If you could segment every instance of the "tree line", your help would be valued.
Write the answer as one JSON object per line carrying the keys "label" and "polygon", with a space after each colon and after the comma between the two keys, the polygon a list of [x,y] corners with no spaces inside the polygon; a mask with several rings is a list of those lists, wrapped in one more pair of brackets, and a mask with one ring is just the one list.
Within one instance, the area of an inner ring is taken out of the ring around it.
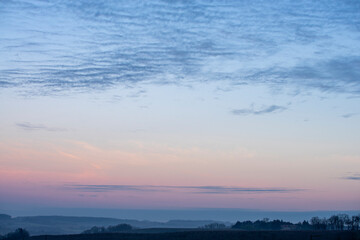
{"label": "tree line", "polygon": [[360,215],[350,216],[346,214],[337,214],[339,215],[334,215],[327,219],[326,218],[312,217],[310,221],[315,230],[320,230],[359,230],[360,220]]}
{"label": "tree line", "polygon": [[95,226],[90,229],[83,231],[82,234],[89,234],[106,233],[113,233],[130,231],[134,228],[131,225],[127,224],[117,224],[119,225],[112,226],[106,227],[108,228],[103,227],[99,227]]}
{"label": "tree line", "polygon": [[250,230],[347,230],[358,231],[360,222],[360,215],[350,216],[346,214],[339,214],[326,218],[312,217],[310,221],[305,221],[297,223],[293,223],[280,220],[275,220],[271,221],[268,219],[258,220],[253,222],[251,221],[236,222],[231,228],[233,229]]}

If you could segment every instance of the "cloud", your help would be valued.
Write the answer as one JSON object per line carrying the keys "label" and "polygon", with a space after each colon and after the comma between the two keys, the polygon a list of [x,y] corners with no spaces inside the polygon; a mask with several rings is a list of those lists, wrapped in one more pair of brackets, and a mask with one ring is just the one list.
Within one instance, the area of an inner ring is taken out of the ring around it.
{"label": "cloud", "polygon": [[27,122],[22,122],[20,123],[16,123],[15,125],[20,128],[24,130],[31,131],[39,130],[55,132],[60,131],[66,131],[66,129],[62,128],[47,127],[47,126],[40,124],[34,124]]}
{"label": "cloud", "polygon": [[360,76],[360,56],[349,56],[337,55],[339,56],[334,56],[330,59],[322,59],[310,60],[308,59],[297,63],[296,65],[287,67],[285,66],[273,66],[266,68],[259,69],[252,74],[246,76],[247,79],[254,82],[271,83],[278,83],[271,87],[280,88],[284,85],[289,85],[303,90],[316,89],[325,92],[348,93],[357,95],[360,94],[360,86],[359,82]]}
{"label": "cloud", "polygon": [[275,105],[272,105],[268,106],[264,106],[255,110],[253,106],[251,108],[237,109],[232,110],[232,113],[235,115],[261,115],[271,113],[280,112],[285,110],[288,108],[281,106]]}
{"label": "cloud", "polygon": [[295,1],[251,1],[245,4],[241,1],[224,2],[220,1],[181,1],[173,2],[156,0],[146,4],[132,0],[125,4],[115,1],[98,1],[80,0],[78,1],[60,1],[53,4],[44,4],[40,2],[10,1],[2,12],[3,22],[11,22],[11,29],[1,24],[0,53],[6,61],[0,61],[0,88],[15,87],[23,88],[38,94],[50,94],[108,89],[117,85],[132,86],[146,83],[159,84],[186,84],[190,82],[228,81],[232,84],[262,84],[278,88],[289,85],[303,89],[315,89],[360,94],[359,70],[360,52],[358,41],[360,34],[357,25],[360,20],[356,1],[320,1],[315,4],[310,0],[306,0],[299,3]]}
{"label": "cloud", "polygon": [[214,186],[174,186],[152,185],[90,185],[72,184],[63,185],[65,189],[86,192],[99,192],[122,191],[127,191],[150,192],[155,192],[184,191],[189,193],[204,194],[219,194],[242,193],[275,193],[273,192],[282,193],[293,192],[306,191],[303,189],[275,188],[248,188],[236,187]]}
{"label": "cloud", "polygon": [[357,113],[348,113],[341,116],[344,118],[350,118],[355,116],[359,114]]}
{"label": "cloud", "polygon": [[348,180],[353,180],[360,181],[360,173],[352,173],[354,174],[350,174],[342,178]]}

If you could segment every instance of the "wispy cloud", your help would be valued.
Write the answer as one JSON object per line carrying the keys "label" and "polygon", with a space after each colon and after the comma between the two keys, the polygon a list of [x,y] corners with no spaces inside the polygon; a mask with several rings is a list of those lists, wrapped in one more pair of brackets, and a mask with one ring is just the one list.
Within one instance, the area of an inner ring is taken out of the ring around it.
{"label": "wispy cloud", "polygon": [[261,115],[271,113],[280,112],[285,110],[288,108],[281,106],[275,105],[271,105],[269,106],[265,106],[258,108],[257,109],[252,106],[250,108],[236,109],[232,110],[232,113],[235,115]]}
{"label": "wispy cloud", "polygon": [[171,84],[183,84],[194,81],[228,81],[232,84],[262,84],[272,87],[280,87],[290,85],[301,88],[353,93],[360,94],[359,69],[360,58],[358,41],[360,32],[357,26],[360,19],[357,1],[318,1],[306,0],[301,2],[268,0],[264,2],[248,1],[245,6],[243,1],[224,2],[220,1],[165,1],[155,0],[146,4],[136,1],[121,2],[84,0],[65,2],[61,1],[50,4],[18,0],[7,3],[2,9],[2,18],[4,23],[11,22],[11,29],[1,24],[0,53],[7,61],[0,61],[0,88],[17,86],[31,89],[35,92],[45,93],[55,93],[69,91],[89,91],[110,88],[116,85],[138,85],[142,83]]}
{"label": "wispy cloud", "polygon": [[56,132],[57,131],[66,131],[66,129],[62,128],[49,127],[45,125],[41,124],[34,124],[27,122],[23,122],[19,123],[16,123],[15,125],[20,128],[24,130],[31,131],[39,130],[48,131]]}
{"label": "wispy cloud", "polygon": [[246,75],[246,79],[251,80],[251,82],[258,82],[266,84],[269,83],[274,85],[272,87],[281,89],[282,86],[286,85],[295,87],[303,90],[316,89],[325,92],[350,93],[357,95],[360,94],[360,85],[358,79],[360,79],[360,71],[359,67],[360,61],[360,56],[354,55],[356,56],[336,55],[338,56],[332,56],[331,59],[327,59],[306,60],[297,62],[295,65],[289,66],[270,66],[266,68],[260,68],[252,74]]}
{"label": "wispy cloud", "polygon": [[359,114],[357,113],[348,113],[341,116],[344,118],[350,118],[355,116]]}
{"label": "wispy cloud", "polygon": [[360,173],[352,173],[350,174],[349,174],[346,176],[342,178],[348,180],[353,180],[360,181]]}
{"label": "wispy cloud", "polygon": [[293,192],[306,191],[303,189],[279,188],[249,188],[237,187],[215,186],[174,186],[152,185],[88,185],[72,184],[63,185],[65,189],[78,191],[89,192],[99,192],[122,191],[128,191],[151,192],[155,192],[184,191],[189,193],[204,194],[219,194],[242,193],[272,193],[276,192],[281,193]]}

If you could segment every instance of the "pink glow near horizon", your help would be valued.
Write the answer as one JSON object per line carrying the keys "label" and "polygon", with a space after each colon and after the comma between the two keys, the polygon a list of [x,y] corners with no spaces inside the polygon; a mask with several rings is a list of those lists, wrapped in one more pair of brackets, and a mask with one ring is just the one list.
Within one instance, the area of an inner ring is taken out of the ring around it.
{"label": "pink glow near horizon", "polygon": [[[211,164],[199,174],[195,164],[191,169],[182,169],[182,162],[177,162],[183,154],[187,155],[189,152],[184,153],[174,150],[179,159],[174,159],[172,163],[167,166],[159,153],[149,154],[149,159],[153,159],[153,167],[158,168],[158,174],[146,174],[143,170],[149,167],[149,163],[145,160],[144,153],[130,153],[117,150],[107,152],[90,144],[75,142],[70,151],[63,148],[44,152],[22,146],[18,149],[12,144],[4,144],[0,145],[3,156],[3,161],[8,165],[0,170],[0,188],[5,197],[1,201],[12,202],[24,199],[35,204],[58,205],[70,207],[74,206],[103,207],[157,208],[166,207],[175,208],[180,207],[246,208],[257,209],[298,210],[355,209],[358,204],[353,198],[357,182],[351,184],[329,178],[327,182],[317,185],[308,185],[306,189],[298,187],[296,179],[294,181],[278,182],[276,175],[273,182],[267,180],[269,176],[250,178],[247,174],[245,179],[241,176],[224,176],[223,179],[214,178],[212,174],[216,172],[221,176],[221,165],[216,165],[212,168]],[[297,189],[300,191],[278,192],[255,192],[197,193],[190,189],[162,189],[154,191],[108,190],[102,191],[67,188],[68,185],[111,185],[152,186],[214,186],[237,187],[267,189],[275,186],[288,189]],[[62,164],[57,168],[53,168],[51,164],[42,161],[42,159]],[[256,158],[240,152],[240,157],[251,158],[256,162]],[[188,182],[185,176],[198,175],[198,180],[194,177]],[[12,166],[14,162],[19,163],[23,161],[21,165]],[[165,158],[169,157],[169,153],[165,149]],[[103,156],[101,162],[95,160]],[[272,174],[281,174],[281,168],[279,171]],[[114,174],[114,165],[118,172]],[[187,162],[191,162],[189,158],[185,157]],[[200,150],[196,150],[201,157]],[[195,154],[191,150],[189,154]]]}
{"label": "pink glow near horizon", "polygon": [[359,7],[357,1],[247,1],[189,1],[125,1],[77,0],[75,5],[70,1],[56,1],[49,4],[39,1],[15,0],[1,2],[0,47],[0,206],[16,205],[62,207],[167,208],[194,207],[305,210],[337,210],[360,209],[360,54]]}

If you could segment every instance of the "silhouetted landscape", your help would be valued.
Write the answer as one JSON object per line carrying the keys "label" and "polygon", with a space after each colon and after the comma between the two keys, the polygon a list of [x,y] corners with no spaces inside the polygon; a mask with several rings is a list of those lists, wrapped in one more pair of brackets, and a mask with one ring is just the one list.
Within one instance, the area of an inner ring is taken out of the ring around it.
{"label": "silhouetted landscape", "polygon": [[77,234],[82,232],[95,226],[104,227],[121,224],[128,224],[135,228],[139,229],[162,228],[196,228],[216,222],[209,220],[199,221],[171,220],[166,222],[144,221],[111,218],[91,217],[79,217],[57,216],[49,216],[19,217],[11,218],[11,216],[4,214],[0,214],[0,234],[3,235],[13,231],[18,228],[23,228],[29,231],[31,235],[53,234]]}
{"label": "silhouetted landscape", "polygon": [[30,237],[21,229],[3,239],[10,240],[26,240],[24,239],[33,240],[86,240],[84,239],[93,240],[114,240],[112,239],[124,240],[197,240],[201,239],[206,240],[213,240],[222,239],[233,240],[237,239],[252,240],[300,240],[308,239],[311,240],[315,239],[324,240],[360,240],[360,231],[327,231],[323,230],[319,231],[254,231],[228,230],[186,230],[188,231],[181,230],[170,232],[158,230],[157,232],[149,233],[134,232],[118,233],[83,234],[69,235],[43,235]]}
{"label": "silhouetted landscape", "polygon": [[[21,227],[0,237],[1,240],[23,240],[27,239],[38,240],[80,240],[87,239],[94,240],[103,239],[107,240],[118,239],[146,240],[150,239],[154,240],[177,239],[189,240],[196,239],[207,239],[211,240],[222,239],[247,239],[251,240],[270,239],[314,239],[355,240],[360,239],[360,233],[359,229],[360,221],[360,214],[352,216],[345,214],[340,214],[325,218],[314,217],[307,221],[293,223],[281,220],[270,220],[266,218],[262,220],[252,221],[237,221],[235,224],[227,225],[221,222],[209,221],[169,221],[165,223],[160,223],[147,221],[125,220],[106,218],[74,217],[30,217],[14,218],[13,226],[26,226],[31,230],[32,234],[26,229]],[[54,233],[50,235],[35,231],[46,221],[48,225],[52,225]],[[7,226],[9,228],[12,219],[10,215],[0,214],[1,226],[3,232]],[[77,234],[65,234],[68,230],[63,230],[71,225],[74,231],[91,224],[97,224],[90,228],[82,231]],[[116,222],[122,222],[114,225],[107,225]],[[182,225],[184,227],[173,227]]]}

